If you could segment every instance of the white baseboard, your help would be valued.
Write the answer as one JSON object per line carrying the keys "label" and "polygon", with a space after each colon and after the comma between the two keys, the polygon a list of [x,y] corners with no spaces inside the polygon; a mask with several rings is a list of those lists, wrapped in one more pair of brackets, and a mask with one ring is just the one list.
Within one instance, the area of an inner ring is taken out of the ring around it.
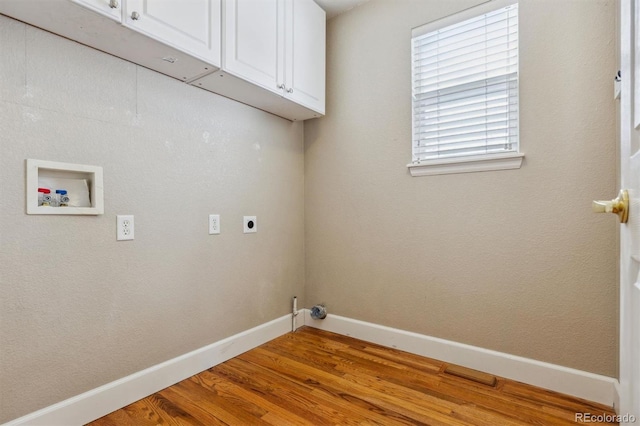
{"label": "white baseboard", "polygon": [[292,320],[289,314],[248,330],[125,377],[92,390],[6,423],[5,426],[30,425],[28,426],[82,425],[105,415],[225,361],[287,333],[292,330]]}
{"label": "white baseboard", "polygon": [[614,400],[613,404],[614,410],[616,414],[621,415],[625,414],[620,411],[620,398],[621,392],[620,385],[619,381],[616,381],[614,385]]}
{"label": "white baseboard", "polygon": [[617,404],[616,379],[579,370],[504,353],[384,326],[330,314],[323,320],[315,320],[310,317],[309,310],[305,309],[304,315],[305,325],[398,349],[415,354],[463,366],[521,382],[611,406]]}
{"label": "white baseboard", "polygon": [[[485,372],[608,405],[619,406],[618,383],[616,379],[565,367],[406,331],[330,314],[323,320],[314,320],[310,318],[308,309],[301,309],[297,319],[296,329],[302,324],[356,338]],[[32,426],[81,425],[87,423],[267,342],[291,331],[292,319],[289,314],[261,325],[94,389],[6,423],[2,426],[28,425]]]}

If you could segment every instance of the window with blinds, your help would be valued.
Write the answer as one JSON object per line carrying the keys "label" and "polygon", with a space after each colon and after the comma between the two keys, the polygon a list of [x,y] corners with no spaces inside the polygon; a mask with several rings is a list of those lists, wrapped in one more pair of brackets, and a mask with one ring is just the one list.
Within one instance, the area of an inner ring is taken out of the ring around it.
{"label": "window with blinds", "polygon": [[503,153],[518,152],[518,4],[512,4],[506,7],[422,34],[412,36],[413,140],[413,164],[429,163],[429,160],[448,159],[452,160]]}

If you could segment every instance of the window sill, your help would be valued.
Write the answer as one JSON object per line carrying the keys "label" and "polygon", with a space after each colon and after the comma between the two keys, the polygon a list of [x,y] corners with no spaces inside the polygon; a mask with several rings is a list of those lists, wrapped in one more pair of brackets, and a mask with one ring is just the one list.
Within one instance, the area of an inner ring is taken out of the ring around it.
{"label": "window sill", "polygon": [[476,172],[515,169],[520,169],[524,157],[524,153],[509,153],[507,154],[495,154],[483,156],[462,157],[431,160],[426,160],[419,163],[411,163],[407,165],[412,177],[422,176]]}

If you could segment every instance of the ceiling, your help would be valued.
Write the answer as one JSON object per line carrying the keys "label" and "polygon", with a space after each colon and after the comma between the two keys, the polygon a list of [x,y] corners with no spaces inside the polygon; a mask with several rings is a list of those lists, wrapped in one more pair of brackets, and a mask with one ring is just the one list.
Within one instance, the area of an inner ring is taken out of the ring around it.
{"label": "ceiling", "polygon": [[325,10],[326,14],[327,20],[332,18],[353,8],[364,3],[369,0],[315,0],[316,3]]}

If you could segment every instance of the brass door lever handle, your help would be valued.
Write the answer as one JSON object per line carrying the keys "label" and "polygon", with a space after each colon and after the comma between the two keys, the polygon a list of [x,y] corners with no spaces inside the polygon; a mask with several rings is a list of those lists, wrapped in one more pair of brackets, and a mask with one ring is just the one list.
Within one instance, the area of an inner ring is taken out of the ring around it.
{"label": "brass door lever handle", "polygon": [[627,223],[629,212],[629,196],[627,190],[621,190],[617,198],[609,201],[593,201],[592,206],[593,212],[600,213],[613,213],[618,215],[621,223]]}

